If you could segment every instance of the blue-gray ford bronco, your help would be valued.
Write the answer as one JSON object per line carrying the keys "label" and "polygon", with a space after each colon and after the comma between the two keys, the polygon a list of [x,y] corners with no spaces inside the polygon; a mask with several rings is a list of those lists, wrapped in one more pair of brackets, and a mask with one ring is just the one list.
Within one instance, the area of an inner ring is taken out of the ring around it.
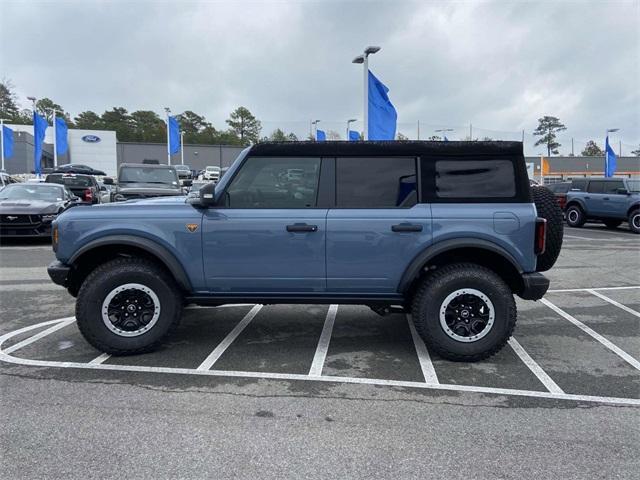
{"label": "blue-gray ford bronco", "polygon": [[72,209],[60,215],[53,225],[53,248],[58,259],[47,268],[51,279],[76,297],[76,323],[87,341],[100,350],[115,355],[137,354],[156,348],[179,322],[183,306],[190,304],[213,306],[238,303],[364,304],[380,314],[408,312],[429,349],[447,359],[474,362],[500,351],[512,334],[517,318],[514,294],[531,301],[542,298],[550,281],[540,273],[555,264],[562,242],[562,215],[552,193],[544,187],[530,187],[521,142],[314,142],[260,143],[244,150],[217,185],[207,183],[195,196],[136,200]]}

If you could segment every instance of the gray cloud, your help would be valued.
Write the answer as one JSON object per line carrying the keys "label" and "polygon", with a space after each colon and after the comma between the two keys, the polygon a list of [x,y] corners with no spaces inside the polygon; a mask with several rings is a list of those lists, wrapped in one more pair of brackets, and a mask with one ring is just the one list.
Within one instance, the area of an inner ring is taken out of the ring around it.
{"label": "gray cloud", "polygon": [[499,2],[373,2],[351,1],[206,2],[86,1],[50,2],[2,2],[0,9],[1,72],[14,82],[26,106],[25,95],[49,96],[75,115],[86,108],[100,112],[113,106],[160,111],[168,105],[176,112],[189,109],[203,114],[220,129],[231,109],[244,104],[262,120],[267,134],[278,125],[301,134],[308,130],[308,118],[321,118],[325,127],[343,132],[345,119],[361,116],[362,70],[350,61],[368,44],[380,44],[384,49],[371,58],[371,68],[391,89],[390,95],[399,113],[399,130],[413,136],[419,119],[424,137],[440,126],[458,126],[453,138],[464,136],[471,121],[479,134],[513,139],[524,128],[528,145],[538,116],[556,114],[570,128],[562,138],[564,146],[573,135],[578,149],[590,137],[601,141],[605,127],[620,127],[625,148],[640,143],[640,1],[519,2],[506,0]]}

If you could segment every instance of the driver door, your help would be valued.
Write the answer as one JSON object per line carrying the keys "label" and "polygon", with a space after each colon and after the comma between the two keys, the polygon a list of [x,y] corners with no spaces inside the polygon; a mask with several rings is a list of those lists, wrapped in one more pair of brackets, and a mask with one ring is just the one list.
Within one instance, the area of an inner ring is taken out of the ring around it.
{"label": "driver door", "polygon": [[325,248],[327,208],[317,208],[318,189],[321,163],[321,158],[248,157],[226,189],[222,197],[223,205],[206,210],[203,219],[203,241],[204,273],[209,291],[219,293],[262,293],[319,292],[326,290]]}

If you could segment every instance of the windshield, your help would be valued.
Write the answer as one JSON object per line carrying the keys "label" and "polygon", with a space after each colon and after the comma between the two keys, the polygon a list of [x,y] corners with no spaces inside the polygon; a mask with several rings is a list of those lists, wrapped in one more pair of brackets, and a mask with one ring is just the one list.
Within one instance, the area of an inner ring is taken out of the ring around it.
{"label": "windshield", "polygon": [[73,176],[53,175],[49,175],[46,180],[48,183],[52,183],[61,184],[71,187],[90,187],[93,185],[90,177],[84,176]]}
{"label": "windshield", "polygon": [[159,168],[137,167],[123,167],[120,171],[118,181],[119,184],[134,183],[146,183],[157,184],[161,186],[164,185],[170,188],[178,186],[178,181],[176,173],[173,168]]}
{"label": "windshield", "polygon": [[219,167],[211,166],[207,167],[206,166],[206,171],[219,171],[220,169]]}
{"label": "windshield", "polygon": [[190,170],[189,166],[185,165],[178,165],[174,167],[176,168],[174,169],[179,170]]}
{"label": "windshield", "polygon": [[627,187],[630,192],[639,193],[640,193],[640,180],[628,180],[627,183]]}
{"label": "windshield", "polygon": [[64,193],[63,189],[59,187],[50,185],[35,185],[16,184],[12,185],[9,185],[0,192],[0,200],[40,200],[52,202],[62,201]]}

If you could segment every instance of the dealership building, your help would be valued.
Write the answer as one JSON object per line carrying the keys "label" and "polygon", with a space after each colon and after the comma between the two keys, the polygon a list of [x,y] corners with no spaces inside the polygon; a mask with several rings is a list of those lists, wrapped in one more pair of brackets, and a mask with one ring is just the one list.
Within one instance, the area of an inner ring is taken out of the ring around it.
{"label": "dealership building", "polygon": [[[58,165],[69,163],[84,164],[103,171],[108,175],[115,176],[119,165],[125,163],[157,162],[164,165],[168,162],[166,143],[118,142],[115,131],[68,129],[68,152],[58,157]],[[546,159],[549,170],[545,177],[545,182],[553,182],[571,178],[590,176],[603,176],[604,157],[558,156]],[[200,170],[208,166],[228,167],[245,147],[222,145],[199,145],[183,145],[184,163],[194,170]],[[5,160],[5,171],[10,174],[26,174],[34,172],[34,148],[33,125],[6,125],[14,130],[14,153],[12,157]],[[640,157],[618,157],[616,176],[640,177]],[[53,168],[54,161],[52,140],[53,128],[47,128],[41,163],[43,168]],[[525,157],[530,174],[537,180],[541,177],[541,157]],[[171,164],[181,164],[181,154],[173,154]]]}

